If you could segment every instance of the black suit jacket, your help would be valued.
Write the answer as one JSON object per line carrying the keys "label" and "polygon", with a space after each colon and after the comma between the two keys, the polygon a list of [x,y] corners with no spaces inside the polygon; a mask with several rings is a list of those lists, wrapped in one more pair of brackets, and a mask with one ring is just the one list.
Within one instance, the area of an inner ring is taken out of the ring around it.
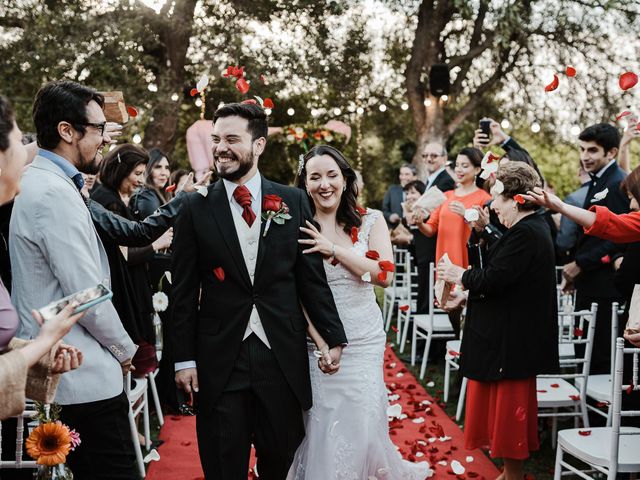
{"label": "black suit jacket", "polygon": [[389,219],[392,214],[395,213],[402,219],[403,213],[401,202],[403,202],[403,190],[402,186],[398,184],[394,184],[389,187],[383,199],[382,210],[384,217],[387,222],[388,226],[394,226],[398,223],[392,224]]}
{"label": "black suit jacket", "polygon": [[554,247],[549,227],[542,215],[533,214],[524,218],[505,233],[488,252],[486,268],[473,268],[463,273],[462,284],[470,291],[461,351],[461,369],[463,376],[480,381],[493,381],[504,379],[529,378],[541,373],[554,373],[558,368],[557,309]]}
{"label": "black suit jacket", "polygon": [[455,181],[448,172],[444,170],[437,176],[431,186],[435,186],[439,188],[443,192],[449,191],[455,189]]}
{"label": "black suit jacket", "polygon": [[[304,190],[273,183],[262,177],[262,195],[278,194],[288,206],[292,217],[282,225],[272,222],[266,236],[262,235],[266,224],[263,220],[253,285],[245,265],[228,200],[222,179],[209,187],[207,198],[195,192],[186,197],[175,227],[173,246],[173,312],[175,349],[174,360],[178,362],[196,360],[198,369],[200,408],[212,407],[226,384],[237,358],[252,308],[255,304],[273,352],[288,382],[304,409],[310,408],[312,403],[306,336],[307,323],[299,303],[304,305],[315,327],[331,347],[347,342],[325,274],[321,254],[302,254],[306,246],[298,244],[299,230],[312,216]],[[217,267],[224,270],[224,278],[221,282],[213,272]]]}
{"label": "black suit jacket", "polygon": [[[611,257],[620,250],[620,246],[606,240],[584,234],[583,229],[579,229],[575,256],[575,261],[582,270],[574,282],[579,295],[587,297],[612,298],[617,298],[621,296],[616,288],[613,280],[614,274],[612,263],[603,263],[602,258],[607,255]],[[602,176],[596,180],[595,186],[590,186],[584,204],[584,208],[589,208],[596,205],[605,206],[615,214],[627,213],[629,209],[629,200],[619,187],[626,174],[616,163],[605,170]],[[608,188],[608,192],[603,199],[597,200],[594,196]]]}

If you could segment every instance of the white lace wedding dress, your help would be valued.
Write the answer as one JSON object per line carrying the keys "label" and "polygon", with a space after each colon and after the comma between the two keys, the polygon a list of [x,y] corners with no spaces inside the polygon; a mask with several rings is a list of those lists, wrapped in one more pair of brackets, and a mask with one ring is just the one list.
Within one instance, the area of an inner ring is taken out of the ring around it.
{"label": "white lace wedding dress", "polygon": [[[372,285],[363,281],[339,264],[335,266],[325,263],[326,275],[349,342],[342,354],[339,371],[333,375],[323,374],[319,369],[314,355],[315,345],[309,345],[309,357],[314,406],[305,414],[306,436],[297,451],[287,480],[424,480],[429,472],[428,462],[412,463],[404,460],[390,439],[387,414],[388,396],[383,376],[383,362],[386,340],[381,312]],[[352,249],[363,257],[368,249],[368,237],[372,226],[382,213],[369,209],[363,220],[358,239]]]}

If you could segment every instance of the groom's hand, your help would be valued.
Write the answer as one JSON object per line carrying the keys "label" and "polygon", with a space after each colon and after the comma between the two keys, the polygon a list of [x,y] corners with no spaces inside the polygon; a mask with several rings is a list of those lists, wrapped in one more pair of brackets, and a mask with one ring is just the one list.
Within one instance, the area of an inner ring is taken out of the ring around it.
{"label": "groom's hand", "polygon": [[323,355],[323,356],[319,361],[319,366],[322,371],[327,374],[332,374],[336,373],[339,369],[341,356],[343,347],[341,345],[333,348],[329,350],[328,354]]}
{"label": "groom's hand", "polygon": [[175,380],[178,387],[190,395],[193,392],[198,392],[199,390],[197,374],[197,368],[187,368],[182,370],[177,371],[175,375]]}

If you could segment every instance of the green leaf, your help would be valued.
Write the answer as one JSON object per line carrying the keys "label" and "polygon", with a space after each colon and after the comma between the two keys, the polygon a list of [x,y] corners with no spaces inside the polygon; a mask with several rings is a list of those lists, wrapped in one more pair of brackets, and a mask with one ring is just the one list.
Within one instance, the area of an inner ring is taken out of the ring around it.
{"label": "green leaf", "polygon": [[287,213],[288,214],[282,214],[278,217],[281,218],[285,220],[289,220],[293,217],[291,215]]}
{"label": "green leaf", "polygon": [[274,216],[273,221],[276,223],[280,225],[284,224],[285,222],[285,220],[283,218],[275,217]]}

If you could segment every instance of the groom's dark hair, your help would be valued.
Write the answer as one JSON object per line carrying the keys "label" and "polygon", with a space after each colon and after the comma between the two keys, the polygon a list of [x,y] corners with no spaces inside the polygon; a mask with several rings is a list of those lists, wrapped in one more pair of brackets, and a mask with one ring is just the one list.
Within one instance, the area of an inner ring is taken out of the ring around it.
{"label": "groom's dark hair", "polygon": [[256,104],[246,103],[229,103],[217,109],[213,118],[214,125],[218,119],[231,116],[239,116],[248,120],[248,130],[254,140],[262,137],[266,140],[268,133],[268,123],[266,113],[262,107]]}

